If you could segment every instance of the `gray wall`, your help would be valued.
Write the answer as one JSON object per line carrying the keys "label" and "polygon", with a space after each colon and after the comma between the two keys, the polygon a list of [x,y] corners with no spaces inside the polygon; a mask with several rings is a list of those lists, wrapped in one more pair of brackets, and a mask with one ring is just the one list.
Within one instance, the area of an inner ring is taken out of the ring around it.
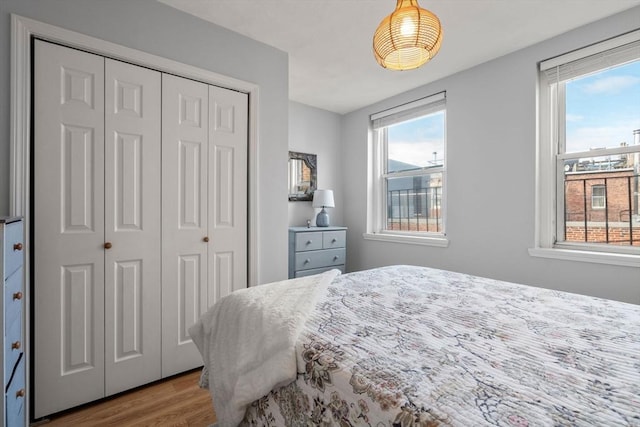
{"label": "gray wall", "polygon": [[[536,133],[536,108],[537,62],[636,29],[640,26],[640,6],[626,12],[570,32],[534,46],[500,58],[344,116],[342,131],[342,157],[344,161],[344,198],[349,201],[344,211],[348,234],[348,270],[358,270],[385,265],[403,263],[436,267],[500,279],[636,303],[640,303],[640,270],[636,268],[537,258],[531,257],[527,251],[534,246]],[[447,236],[451,244],[446,248],[439,248],[364,240],[366,213],[367,163],[368,117],[372,113],[444,90],[447,92],[447,125],[448,189]]]}
{"label": "gray wall", "polygon": [[288,127],[288,58],[286,53],[204,21],[153,0],[55,0],[0,0],[0,101],[0,214],[9,214],[9,176],[10,40],[10,12],[19,15],[208,70],[259,85],[260,91],[258,148],[259,214],[259,280],[265,282],[287,278],[286,252],[287,248],[287,208],[285,203],[271,204],[271,200],[286,200],[286,178]]}
{"label": "gray wall", "polygon": [[[318,188],[334,190],[335,208],[326,209],[330,216],[330,225],[343,226],[343,215],[345,202],[343,196],[342,181],[341,142],[340,138],[341,128],[341,115],[295,102],[289,102],[289,150],[313,154],[317,154],[318,168],[317,176]],[[289,226],[306,226],[306,222],[309,218],[315,225],[315,216],[321,209],[314,209],[311,202],[288,202]]]}

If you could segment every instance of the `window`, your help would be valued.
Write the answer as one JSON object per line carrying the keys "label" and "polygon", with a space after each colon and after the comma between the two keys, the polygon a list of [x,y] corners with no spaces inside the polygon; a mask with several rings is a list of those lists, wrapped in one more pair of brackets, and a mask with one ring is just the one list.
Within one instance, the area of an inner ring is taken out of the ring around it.
{"label": "window", "polygon": [[[538,169],[538,215],[537,248],[562,249],[640,256],[640,30],[620,37],[542,62],[540,68],[540,131]],[[632,263],[639,264],[637,258]]]}
{"label": "window", "polygon": [[606,191],[605,193],[606,185],[593,185],[592,188],[591,201],[592,209],[606,209]]}
{"label": "window", "polygon": [[405,237],[422,239],[421,243],[431,244],[428,239],[444,239],[445,229],[444,195],[445,189],[445,94],[441,93],[372,115],[371,180],[369,203],[368,233],[374,235],[395,236],[395,239]]}

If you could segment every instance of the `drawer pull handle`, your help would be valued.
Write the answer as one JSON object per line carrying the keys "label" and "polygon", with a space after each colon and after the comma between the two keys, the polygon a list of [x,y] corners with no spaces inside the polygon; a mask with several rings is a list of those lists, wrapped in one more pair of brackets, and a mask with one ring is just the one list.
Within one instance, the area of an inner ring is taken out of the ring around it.
{"label": "drawer pull handle", "polygon": [[12,343],[11,347],[13,350],[17,350],[20,349],[21,345],[20,341],[17,341]]}
{"label": "drawer pull handle", "polygon": [[203,239],[203,240],[205,243],[209,242],[209,237],[207,236],[206,235]]}
{"label": "drawer pull handle", "polygon": [[110,242],[105,242],[104,244],[104,248],[107,249],[111,249],[112,247],[112,243]]}
{"label": "drawer pull handle", "polygon": [[312,244],[312,240],[311,239],[307,241],[306,244],[308,245]]}
{"label": "drawer pull handle", "polygon": [[333,260],[335,261],[339,259],[339,256],[334,256]]}
{"label": "drawer pull handle", "polygon": [[20,251],[24,248],[23,247],[22,243],[15,243],[13,246],[13,250],[16,251]]}
{"label": "drawer pull handle", "polygon": [[336,237],[335,239],[334,237],[332,240],[332,243],[336,243],[337,241]]}
{"label": "drawer pull handle", "polygon": [[16,300],[21,300],[23,297],[23,293],[19,291],[20,292],[15,292],[13,295],[13,299]]}
{"label": "drawer pull handle", "polygon": [[309,259],[305,259],[304,264],[307,264],[311,262],[311,260]]}
{"label": "drawer pull handle", "polygon": [[16,392],[16,397],[19,398],[26,396],[24,395],[26,394],[24,389],[21,389]]}

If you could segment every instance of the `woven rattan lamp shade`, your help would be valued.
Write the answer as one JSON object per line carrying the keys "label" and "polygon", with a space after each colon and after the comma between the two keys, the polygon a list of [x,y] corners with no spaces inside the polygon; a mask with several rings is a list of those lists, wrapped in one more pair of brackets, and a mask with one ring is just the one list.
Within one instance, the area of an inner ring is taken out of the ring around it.
{"label": "woven rattan lamp shade", "polygon": [[417,0],[397,0],[397,5],[395,11],[385,18],[377,28],[373,38],[373,49],[376,60],[383,67],[394,70],[408,70],[418,68],[436,55],[440,48],[442,37],[442,29],[438,17],[429,11],[418,6]]}

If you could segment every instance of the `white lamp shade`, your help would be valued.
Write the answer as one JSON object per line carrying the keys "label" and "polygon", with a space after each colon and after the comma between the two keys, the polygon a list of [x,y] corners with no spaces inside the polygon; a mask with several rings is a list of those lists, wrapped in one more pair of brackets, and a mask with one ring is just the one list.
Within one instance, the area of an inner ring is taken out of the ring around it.
{"label": "white lamp shade", "polygon": [[314,208],[335,207],[333,194],[333,190],[323,190],[319,189],[314,191],[313,201],[312,205]]}

